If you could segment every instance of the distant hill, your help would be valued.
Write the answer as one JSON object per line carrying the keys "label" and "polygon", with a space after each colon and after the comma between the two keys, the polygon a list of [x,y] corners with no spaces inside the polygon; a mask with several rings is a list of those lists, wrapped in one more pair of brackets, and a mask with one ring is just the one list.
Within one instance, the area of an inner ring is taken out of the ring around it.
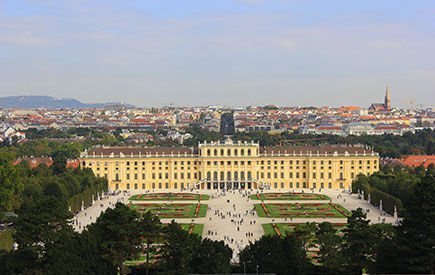
{"label": "distant hill", "polygon": [[71,98],[56,98],[48,96],[11,96],[7,97],[0,97],[0,108],[45,108],[50,109],[73,108],[100,108],[114,106],[118,106],[135,107],[132,105],[113,102],[114,103],[99,103],[91,104],[83,103],[78,100]]}

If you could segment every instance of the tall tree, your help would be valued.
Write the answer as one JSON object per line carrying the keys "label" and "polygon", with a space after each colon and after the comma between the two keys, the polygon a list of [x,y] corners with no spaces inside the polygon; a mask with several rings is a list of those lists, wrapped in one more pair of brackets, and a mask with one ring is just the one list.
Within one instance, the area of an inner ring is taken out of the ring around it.
{"label": "tall tree", "polygon": [[205,273],[218,274],[225,274],[230,273],[231,269],[230,261],[233,253],[231,248],[222,241],[213,241],[207,238],[202,240],[201,244],[198,249],[194,253],[193,258],[190,264],[192,273],[207,274]]}
{"label": "tall tree", "polygon": [[117,203],[114,209],[109,208],[97,219],[95,223],[90,225],[88,228],[89,233],[94,236],[100,246],[101,252],[104,259],[113,263],[119,270],[123,270],[123,264],[125,260],[137,258],[142,248],[142,238],[140,235],[141,229],[139,221],[139,213],[131,209],[127,206],[121,203]]}
{"label": "tall tree", "polygon": [[351,215],[348,220],[347,228],[343,230],[345,234],[344,237],[345,242],[343,251],[347,264],[349,271],[353,271],[357,274],[361,274],[364,268],[368,266],[368,255],[374,245],[370,236],[369,220],[366,219],[366,215],[361,208],[356,209],[358,210],[353,210]]}
{"label": "tall tree", "polygon": [[316,231],[317,242],[319,246],[319,261],[328,272],[333,273],[340,273],[344,272],[343,265],[344,267],[344,260],[342,246],[342,238],[338,235],[338,231],[330,222],[324,222],[319,224],[317,232]]}
{"label": "tall tree", "polygon": [[308,269],[310,268],[310,264],[306,256],[306,253],[301,240],[297,238],[293,233],[283,238],[276,236],[262,236],[260,239],[244,248],[240,253],[240,262],[246,264],[247,271],[252,272],[256,272],[258,267],[259,272],[271,272],[279,274],[303,274],[308,273]]}
{"label": "tall tree", "polygon": [[141,233],[140,231],[139,233],[143,238],[146,244],[145,248],[146,256],[146,274],[149,274],[149,270],[150,254],[152,252],[152,244],[161,239],[162,232],[161,227],[161,223],[158,217],[154,215],[149,211],[144,213],[140,222]]}
{"label": "tall tree", "polygon": [[68,220],[72,218],[72,214],[68,211],[66,202],[50,196],[37,201],[33,203],[25,203],[22,208],[18,212],[18,218],[15,227],[16,231],[14,237],[20,248],[30,248],[40,257],[46,253],[46,248],[51,244],[59,240],[59,235],[55,233],[72,228],[71,227]]}
{"label": "tall tree", "polygon": [[195,234],[190,234],[186,231],[181,229],[180,225],[172,221],[165,229],[165,239],[161,251],[162,259],[161,263],[161,267],[165,274],[187,274],[191,272],[190,264],[193,258],[194,253],[200,248],[201,241],[199,236]]}
{"label": "tall tree", "polygon": [[[415,185],[413,192],[403,216],[404,218],[398,229],[395,245],[397,247],[392,246],[398,256],[399,260],[392,265],[398,269],[394,271],[402,273],[435,273],[435,204],[434,198],[435,196],[435,181],[433,175],[428,174],[423,178],[419,184]],[[385,267],[391,267],[391,265],[385,264]]]}

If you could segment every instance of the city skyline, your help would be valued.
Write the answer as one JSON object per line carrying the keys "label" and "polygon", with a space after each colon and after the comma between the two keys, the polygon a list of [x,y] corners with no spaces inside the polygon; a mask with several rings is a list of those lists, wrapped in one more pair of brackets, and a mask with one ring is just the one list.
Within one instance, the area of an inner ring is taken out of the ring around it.
{"label": "city skyline", "polygon": [[275,104],[281,106],[332,106],[353,105],[367,107],[373,102],[381,102],[386,85],[391,87],[392,107],[409,108],[411,98],[416,106],[431,107],[435,82],[435,67],[430,58],[434,44],[435,5],[429,1],[392,1],[353,3],[311,1],[302,3],[283,1],[240,0],[209,3],[198,1],[183,2],[183,6],[174,2],[135,2],[121,3],[114,1],[59,3],[55,1],[4,1],[0,6],[2,21],[0,31],[0,57],[4,66],[0,67],[0,96],[27,95],[46,95],[65,98],[76,98],[86,103],[119,101],[146,107],[173,104],[177,106],[213,105],[238,106]]}

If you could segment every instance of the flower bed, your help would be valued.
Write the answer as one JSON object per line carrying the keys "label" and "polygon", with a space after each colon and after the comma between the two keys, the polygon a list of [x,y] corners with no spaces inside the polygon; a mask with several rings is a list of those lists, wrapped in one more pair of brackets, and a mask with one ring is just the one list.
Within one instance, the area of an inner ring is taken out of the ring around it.
{"label": "flower bed", "polygon": [[129,198],[129,200],[138,201],[166,201],[187,200],[196,200],[194,201],[203,200],[208,200],[209,196],[204,194],[186,193],[174,193],[168,192],[170,193],[150,193],[144,194],[134,195]]}
{"label": "flower bed", "polygon": [[131,208],[136,210],[140,212],[145,212],[149,211],[154,214],[161,218],[187,218],[204,217],[207,209],[207,205],[201,204],[179,204],[181,203],[173,204],[168,204],[164,203],[160,204],[156,203],[151,203],[147,204],[134,204],[130,205]]}
{"label": "flower bed", "polygon": [[349,212],[341,206],[330,203],[298,203],[294,204],[286,203],[273,203],[268,204],[262,203],[261,202],[260,207],[255,207],[259,216],[261,217],[284,218],[346,218]]}
{"label": "flower bed", "polygon": [[259,193],[250,196],[250,199],[257,200],[330,200],[330,197],[326,196],[327,195],[312,193],[297,193],[287,192],[285,193],[265,193],[259,194]]}

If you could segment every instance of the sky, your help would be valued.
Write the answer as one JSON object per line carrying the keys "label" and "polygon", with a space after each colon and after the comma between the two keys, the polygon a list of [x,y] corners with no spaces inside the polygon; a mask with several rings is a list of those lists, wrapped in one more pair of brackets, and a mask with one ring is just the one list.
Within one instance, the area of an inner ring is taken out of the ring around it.
{"label": "sky", "polygon": [[124,102],[144,107],[168,105],[185,106],[214,105],[238,106],[275,104],[281,106],[331,106],[354,105],[367,107],[374,102],[383,102],[386,85],[390,87],[393,106],[407,108],[413,100],[415,106],[435,107],[435,0],[406,1],[396,0],[368,0],[362,1],[326,0],[218,0],[214,1],[190,0],[0,0],[0,96],[25,95],[47,95],[56,97],[75,98],[84,102]]}

